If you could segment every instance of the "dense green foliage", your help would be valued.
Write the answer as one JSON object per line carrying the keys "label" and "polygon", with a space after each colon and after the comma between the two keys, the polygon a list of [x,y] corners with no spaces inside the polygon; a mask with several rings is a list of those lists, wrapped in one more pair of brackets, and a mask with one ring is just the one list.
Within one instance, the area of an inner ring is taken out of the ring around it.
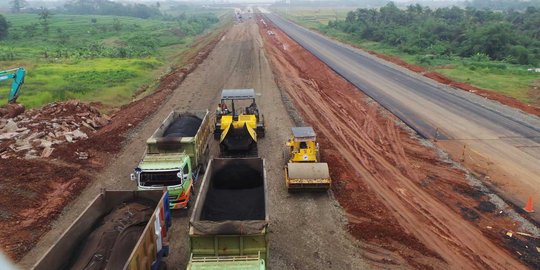
{"label": "dense green foliage", "polygon": [[144,4],[136,3],[131,4],[115,2],[108,0],[72,0],[64,5],[65,12],[69,14],[92,15],[105,15],[126,16],[130,16],[140,18],[147,18],[160,16],[161,14],[158,6],[149,6]]}
{"label": "dense green foliage", "polygon": [[4,16],[0,14],[0,40],[2,40],[7,37],[8,33],[9,24],[8,23]]}
{"label": "dense green foliage", "polygon": [[57,59],[110,57],[115,58],[122,58],[155,56],[160,47],[183,43],[185,38],[201,33],[219,20],[212,14],[199,15],[195,17],[189,16],[167,20],[146,20],[129,17],[58,15],[49,15],[21,14],[19,15],[9,15],[8,19],[13,25],[9,35],[0,48],[0,60],[14,60],[32,57],[46,59],[53,58]]}
{"label": "dense green foliage", "polygon": [[[99,101],[107,105],[116,106],[130,101],[134,92],[152,85],[156,78],[170,66],[175,64],[174,60],[193,43],[195,36],[206,31],[218,22],[216,15],[208,13],[193,16],[189,13],[181,17],[152,19],[141,19],[133,17],[125,17],[90,15],[71,15],[46,13],[44,8],[40,14],[9,14],[5,16],[11,25],[8,37],[0,42],[0,70],[22,66],[27,69],[27,77],[18,101],[28,107],[36,107],[48,102],[74,98],[89,101]],[[4,82],[0,86],[0,104],[7,102],[8,85]]]}
{"label": "dense green foliage", "polygon": [[349,12],[345,20],[337,20],[328,22],[327,28],[339,30],[352,35],[361,39],[379,42],[393,46],[402,51],[411,54],[419,54],[439,56],[484,57],[494,60],[503,60],[510,63],[535,65],[540,62],[540,9],[529,7],[523,12],[512,11],[498,12],[470,8],[462,9],[457,7],[433,9],[414,4],[403,10],[398,8],[391,2],[379,9],[359,9]]}
{"label": "dense green foliage", "polygon": [[328,21],[345,20],[350,10],[342,9],[291,9],[287,11],[277,10],[284,16],[304,26],[315,29],[333,38],[344,42],[353,44],[367,50],[374,51],[387,55],[397,57],[409,63],[421,66],[429,70],[440,73],[454,80],[467,83],[478,87],[495,91],[533,105],[540,106],[539,91],[537,87],[540,82],[540,74],[528,71],[529,65],[512,64],[505,60],[491,60],[486,54],[478,54],[471,57],[462,57],[458,55],[438,55],[422,53],[413,54],[404,52],[401,47],[387,44],[383,42],[371,41],[363,38],[358,34],[346,33],[338,28],[328,27]]}

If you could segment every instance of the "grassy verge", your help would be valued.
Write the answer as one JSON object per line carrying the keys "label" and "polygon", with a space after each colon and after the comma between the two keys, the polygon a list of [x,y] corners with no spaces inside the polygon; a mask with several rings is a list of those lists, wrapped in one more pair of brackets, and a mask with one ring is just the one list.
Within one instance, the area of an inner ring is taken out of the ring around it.
{"label": "grassy verge", "polygon": [[[18,101],[28,107],[37,107],[49,102],[70,99],[101,102],[108,107],[115,107],[130,102],[134,93],[142,89],[151,89],[158,77],[182,59],[181,55],[198,41],[197,36],[215,29],[218,22],[216,15],[223,15],[221,10],[215,14],[197,13],[196,20],[187,13],[182,20],[144,19],[125,17],[82,15],[53,15],[49,22],[48,32],[40,23],[36,14],[15,14],[6,16],[11,25],[9,38],[0,43],[0,70],[21,66],[27,68],[27,76]],[[0,105],[6,102],[11,82],[2,82],[0,86]]]}
{"label": "grassy verge", "polygon": [[493,61],[485,59],[467,58],[463,58],[455,56],[445,57],[436,57],[429,55],[411,55],[385,44],[371,41],[367,41],[345,33],[327,27],[328,20],[343,19],[346,17],[347,10],[343,10],[339,11],[331,10],[324,11],[320,10],[296,10],[294,9],[289,11],[281,10],[276,11],[281,15],[306,27],[320,31],[326,35],[341,41],[359,46],[365,49],[400,58],[406,62],[421,66],[431,71],[437,72],[454,80],[467,83],[477,87],[497,92],[512,97],[529,104],[540,106],[540,102],[538,98],[540,91],[532,86],[540,82],[540,74],[527,71],[528,66],[516,65],[500,61]]}

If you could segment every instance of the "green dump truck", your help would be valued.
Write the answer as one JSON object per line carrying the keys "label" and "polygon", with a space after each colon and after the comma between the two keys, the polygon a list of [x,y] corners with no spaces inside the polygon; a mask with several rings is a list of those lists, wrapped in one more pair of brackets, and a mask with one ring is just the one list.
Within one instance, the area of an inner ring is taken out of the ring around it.
{"label": "green dump truck", "polygon": [[67,269],[125,269],[136,270],[159,269],[165,265],[161,257],[168,256],[169,250],[168,231],[171,224],[171,218],[168,203],[168,192],[163,190],[149,191],[109,191],[103,190],[78,217],[45,254],[32,268],[36,270]]}
{"label": "green dump truck", "polygon": [[161,125],[147,141],[147,149],[142,159],[131,176],[131,180],[136,181],[139,190],[157,190],[167,187],[169,192],[169,201],[171,209],[189,208],[194,182],[198,177],[200,171],[204,169],[208,160],[209,150],[208,137],[210,133],[209,111],[182,112],[173,110]]}
{"label": "green dump truck", "polygon": [[265,269],[268,253],[267,229],[268,223],[267,198],[267,189],[264,160],[260,158],[214,158],[209,162],[190,221],[189,235],[191,256],[188,269],[192,270],[215,269],[235,269],[256,270]]}

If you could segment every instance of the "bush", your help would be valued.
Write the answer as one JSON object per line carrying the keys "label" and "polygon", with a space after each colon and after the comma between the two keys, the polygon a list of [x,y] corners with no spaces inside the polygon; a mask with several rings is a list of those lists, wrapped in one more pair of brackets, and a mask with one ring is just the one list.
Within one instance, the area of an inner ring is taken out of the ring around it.
{"label": "bush", "polygon": [[516,45],[511,48],[510,53],[513,58],[510,63],[515,63],[525,65],[530,63],[529,51],[525,47],[520,45]]}
{"label": "bush", "polygon": [[0,40],[1,40],[5,39],[8,35],[8,31],[9,25],[7,21],[4,16],[0,14]]}
{"label": "bush", "polygon": [[480,62],[486,62],[491,60],[488,55],[487,55],[483,53],[477,53],[471,57],[469,58],[473,61]]}

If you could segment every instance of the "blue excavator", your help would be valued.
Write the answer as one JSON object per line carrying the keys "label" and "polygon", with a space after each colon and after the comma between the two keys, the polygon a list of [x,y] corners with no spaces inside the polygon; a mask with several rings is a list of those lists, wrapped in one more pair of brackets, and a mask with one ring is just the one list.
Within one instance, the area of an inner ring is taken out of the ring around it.
{"label": "blue excavator", "polygon": [[24,68],[20,67],[18,68],[2,71],[0,71],[0,82],[12,79],[11,89],[9,95],[8,99],[8,103],[12,104],[15,103],[18,97],[20,91],[25,79],[26,71]]}

